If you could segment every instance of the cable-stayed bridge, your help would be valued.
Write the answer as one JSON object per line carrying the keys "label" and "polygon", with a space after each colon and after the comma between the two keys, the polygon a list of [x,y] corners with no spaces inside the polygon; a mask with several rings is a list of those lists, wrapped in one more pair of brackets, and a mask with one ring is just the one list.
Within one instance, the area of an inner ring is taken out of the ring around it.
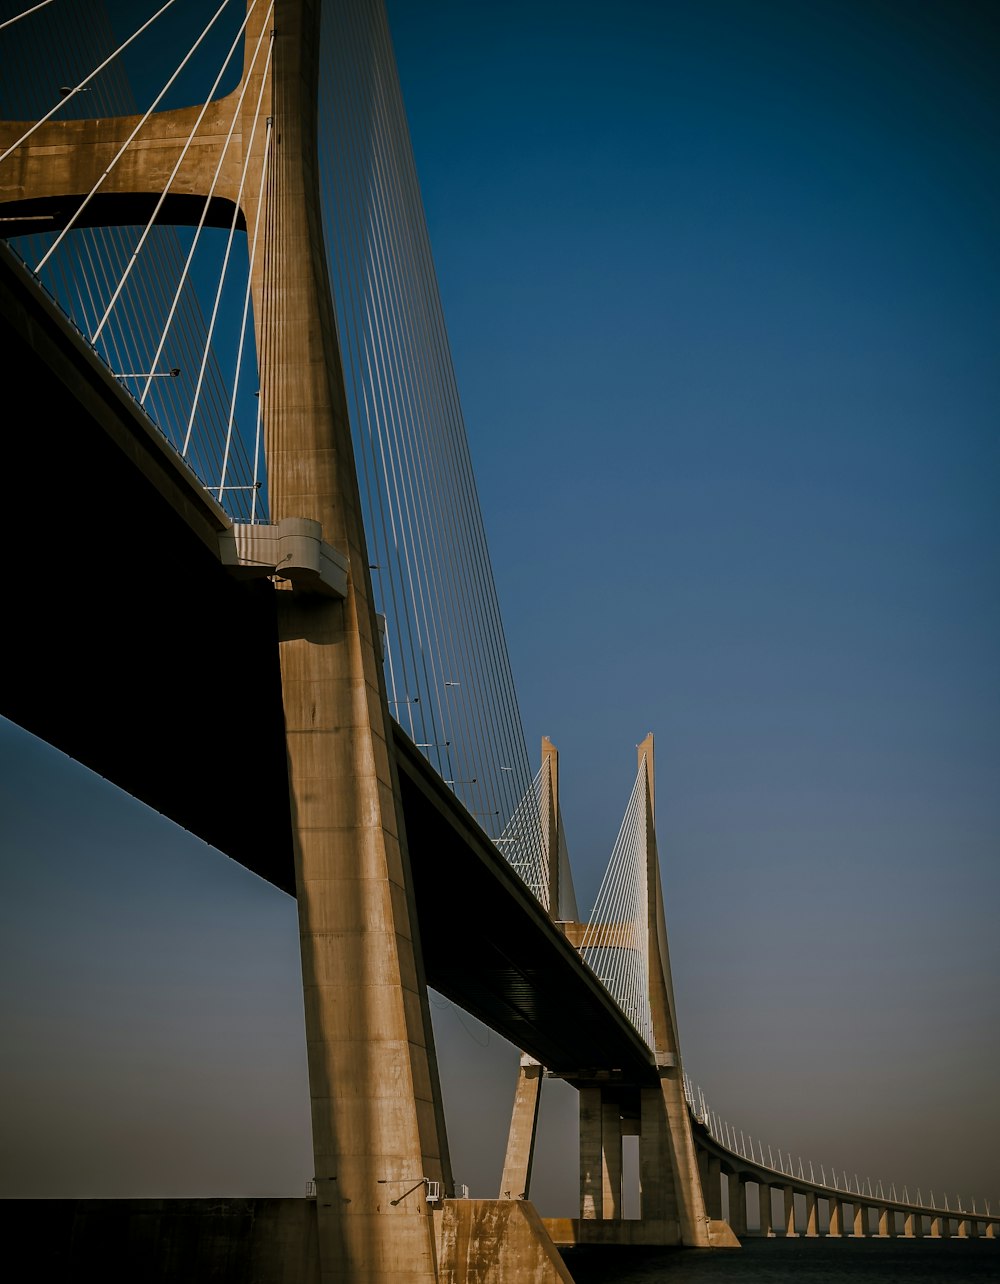
{"label": "cable-stayed bridge", "polygon": [[[242,8],[198,107],[171,106],[170,91],[199,57],[226,6],[204,15],[152,105],[128,103],[90,46],[97,24],[61,30],[66,62],[56,101],[7,106],[0,183],[8,236],[80,331],[75,334],[15,262],[5,262],[10,367],[52,388],[55,435],[15,442],[17,471],[51,475],[52,511],[72,511],[81,476],[89,479],[88,541],[108,558],[114,584],[100,634],[74,639],[75,673],[19,638],[5,711],[299,898],[316,1152],[318,1263],[333,1278],[436,1277],[444,1262],[473,1269],[467,1245],[497,1211],[451,1201],[436,1220],[425,1192],[452,1186],[424,987],[429,982],[526,1050],[501,1193],[527,1194],[541,1065],[579,1087],[581,1102],[581,1219],[557,1234],[617,1242],[624,1238],[703,1245],[723,1240],[720,1173],[728,1175],[732,1222],[746,1181],[796,1197],[827,1200],[833,1234],[846,1201],[854,1204],[856,1234],[876,1207],[885,1233],[923,1229],[923,1201],[817,1183],[766,1164],[691,1122],[681,1070],[655,849],[651,740],[641,745],[635,787],[591,924],[578,923],[561,826],[555,753],[532,779],[519,722],[385,29],[377,7],[281,5]],[[94,581],[67,568],[30,608],[48,631],[86,616]],[[621,1137],[639,1134],[644,1215],[635,1226],[620,1217]],[[517,1224],[508,1199],[498,1243],[506,1253],[525,1238],[546,1271],[560,1270],[531,1217]],[[65,565],[62,531],[41,531],[33,548],[40,565]],[[993,1217],[928,1209],[939,1229],[994,1227]],[[475,920],[458,926],[441,886],[456,887],[478,907]],[[31,32],[53,4],[13,22],[6,34]],[[191,734],[211,706],[219,736]],[[178,745],[197,740],[183,761],[184,790],[177,790]],[[184,286],[210,280],[205,307]],[[149,673],[152,646],[167,661]]]}

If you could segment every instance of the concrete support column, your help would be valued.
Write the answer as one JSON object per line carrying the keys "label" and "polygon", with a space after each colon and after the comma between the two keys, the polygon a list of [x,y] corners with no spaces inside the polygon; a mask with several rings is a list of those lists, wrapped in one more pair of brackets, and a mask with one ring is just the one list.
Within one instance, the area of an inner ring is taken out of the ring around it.
{"label": "concrete support column", "polygon": [[914,1228],[915,1220],[915,1214],[911,1211],[904,1212],[904,1237],[909,1238],[913,1238],[915,1234]]}
{"label": "concrete support column", "polygon": [[583,1088],[579,1092],[580,1196],[580,1217],[584,1220],[594,1220],[603,1218],[603,1150],[601,1093],[599,1088]]}
{"label": "concrete support column", "polygon": [[[437,1274],[433,1223],[421,1178],[451,1183],[425,982],[388,717],[349,418],[324,248],[316,233],[320,215],[316,158],[319,6],[314,0],[279,0],[274,9],[273,112],[276,140],[268,172],[266,252],[258,255],[253,279],[255,324],[261,357],[260,390],[272,519],[303,518],[320,522],[324,540],[349,558],[347,594],[341,602],[283,588],[275,592],[302,967],[317,1201],[319,1257],[323,1282],[434,1284]],[[266,21],[261,5],[253,22]]]}
{"label": "concrete support column", "polygon": [[707,1209],[709,1177],[709,1155],[706,1149],[696,1148],[696,1153],[698,1169],[703,1193]]}
{"label": "concrete support column", "polygon": [[895,1215],[894,1210],[886,1206],[879,1208],[879,1228],[878,1233],[880,1237],[890,1238],[896,1236]]}
{"label": "concrete support column", "polygon": [[729,1210],[729,1223],[735,1235],[739,1238],[745,1237],[747,1229],[746,1204],[746,1193],[745,1184],[737,1173],[729,1173],[728,1178]]}
{"label": "concrete support column", "polygon": [[941,1237],[946,1239],[951,1237],[952,1233],[952,1219],[946,1215],[941,1216]]}
{"label": "concrete support column", "polygon": [[796,1237],[794,1194],[793,1187],[786,1185],[783,1189],[784,1227],[785,1237]]}
{"label": "concrete support column", "polygon": [[609,1220],[622,1219],[622,1184],[623,1170],[621,1116],[619,1103],[602,1099],[601,1111],[602,1155],[602,1218]]}
{"label": "concrete support column", "polygon": [[818,1225],[817,1196],[815,1191],[810,1190],[806,1192],[806,1224],[805,1237],[818,1237]]}
{"label": "concrete support column", "polygon": [[767,1237],[773,1237],[771,1190],[766,1183],[758,1182],[758,1203],[760,1230],[761,1235]]}
{"label": "concrete support column", "polygon": [[972,1238],[978,1238],[980,1235],[980,1224],[978,1219],[972,1219],[970,1226],[970,1233]]}
{"label": "concrete support column", "polygon": [[829,1222],[828,1237],[839,1237],[843,1234],[842,1219],[843,1215],[842,1210],[842,1204],[840,1199],[832,1195],[828,1196]]}
{"label": "concrete support column", "polygon": [[520,1064],[500,1190],[500,1199],[513,1199],[528,1198],[543,1074],[542,1066],[526,1054],[522,1054]]}
{"label": "concrete support column", "polygon": [[709,1218],[718,1220],[722,1218],[721,1175],[721,1168],[720,1159],[710,1155],[708,1163],[708,1173],[707,1184],[705,1188],[705,1202],[706,1212]]}
{"label": "concrete support column", "polygon": [[990,1221],[992,1222],[987,1223],[985,1237],[990,1239],[994,1239],[998,1238],[998,1227],[997,1223]]}
{"label": "concrete support column", "polygon": [[869,1233],[868,1218],[868,1210],[867,1205],[860,1201],[854,1201],[853,1237],[867,1237]]}
{"label": "concrete support column", "polygon": [[[669,1172],[667,1178],[673,1210],[668,1216],[677,1218],[683,1244],[692,1247],[709,1247],[708,1219],[698,1172],[689,1112],[683,1091],[679,1060],[676,1066],[660,1070],[660,1095],[664,1120],[664,1143],[663,1161]],[[657,864],[657,898],[660,899]],[[659,912],[662,927],[662,903]]]}
{"label": "concrete support column", "polygon": [[941,1224],[942,1218],[938,1215],[932,1215],[930,1218],[930,1238],[941,1238]]}

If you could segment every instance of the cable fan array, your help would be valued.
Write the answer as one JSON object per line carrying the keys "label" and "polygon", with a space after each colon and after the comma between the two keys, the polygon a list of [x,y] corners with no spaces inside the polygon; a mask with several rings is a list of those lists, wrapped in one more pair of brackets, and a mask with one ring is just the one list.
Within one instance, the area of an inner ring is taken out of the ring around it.
{"label": "cable fan array", "polygon": [[[0,109],[5,117],[30,121],[0,157],[0,171],[47,121],[135,116],[133,129],[96,182],[65,211],[58,231],[47,232],[45,216],[35,218],[39,230],[16,239],[13,246],[136,400],[234,518],[253,521],[266,515],[266,481],[259,438],[257,380],[249,312],[248,238],[237,234],[236,210],[227,237],[206,223],[212,197],[206,198],[195,227],[179,229],[159,221],[181,163],[197,140],[207,108],[227,79],[238,79],[243,63],[243,32],[252,11],[267,0],[223,0],[205,23],[203,7],[186,14],[186,31],[164,21],[179,0],[169,0],[123,33],[114,33],[104,4],[61,1],[8,15],[0,26],[0,53],[5,71],[0,86]],[[127,167],[129,149],[153,111],[172,106],[183,91],[197,95],[203,106],[181,148],[181,158],[142,226],[87,226],[118,167]],[[158,45],[181,49],[181,55],[161,70],[138,109],[125,63],[137,52]],[[239,153],[235,111],[218,163]],[[265,69],[271,53],[268,39],[253,52],[256,65]],[[266,129],[266,112],[259,102],[257,128]],[[201,297],[213,300],[207,323]]]}
{"label": "cable fan array", "polygon": [[[578,916],[577,904],[561,813],[557,806],[550,758],[545,755],[528,791],[523,797],[496,842],[508,862],[520,875],[525,883],[555,920],[575,922]],[[558,901],[557,905],[552,903],[553,883]],[[555,878],[551,877],[554,865]]]}
{"label": "cable fan array", "polygon": [[[0,112],[25,124],[0,159],[0,172],[47,122],[136,115],[127,138],[107,169],[49,233],[41,217],[15,248],[201,480],[236,521],[262,522],[269,516],[250,287],[267,228],[266,183],[272,147],[268,86],[274,33],[270,0],[221,0],[208,12],[193,0],[165,0],[136,18],[135,6],[121,6],[129,26],[116,33],[100,0],[51,0],[22,9],[0,0]],[[547,885],[541,874],[541,837],[524,808],[533,787],[385,14],[379,0],[342,0],[323,6],[318,117],[323,230],[339,330],[376,605],[383,619],[386,681],[391,712],[493,839],[519,837],[499,844],[536,894]],[[176,168],[139,227],[84,226],[100,220],[101,199],[151,113],[192,103],[190,136],[181,142],[181,160],[200,141],[207,105],[214,100],[219,167],[239,168],[245,217],[222,227],[210,193],[184,227],[165,226]],[[138,66],[144,71],[136,103],[127,74]]]}
{"label": "cable fan array", "polygon": [[647,825],[649,813],[648,775],[645,756],[643,755],[620,830],[580,947],[581,956],[599,978],[647,1044],[653,1048],[653,1033],[649,994],[649,937],[647,847]]}
{"label": "cable fan array", "polygon": [[[517,861],[534,891],[537,839],[527,839],[522,807],[533,785],[527,756],[387,23],[380,0],[350,0],[323,8],[319,113],[322,124],[319,151],[326,249],[337,314],[375,595],[385,619],[386,671],[390,710],[492,837],[502,837],[504,854],[520,851]],[[507,839],[510,824],[522,835],[521,847]]]}

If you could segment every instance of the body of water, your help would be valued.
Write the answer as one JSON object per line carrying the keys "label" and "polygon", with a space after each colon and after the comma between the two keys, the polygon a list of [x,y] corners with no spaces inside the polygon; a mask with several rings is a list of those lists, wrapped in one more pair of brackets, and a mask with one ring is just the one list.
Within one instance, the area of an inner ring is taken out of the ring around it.
{"label": "body of water", "polygon": [[563,1252],[576,1284],[845,1284],[941,1284],[1000,1284],[1000,1241],[972,1240],[839,1239],[745,1239],[741,1250],[711,1250],[576,1248]]}

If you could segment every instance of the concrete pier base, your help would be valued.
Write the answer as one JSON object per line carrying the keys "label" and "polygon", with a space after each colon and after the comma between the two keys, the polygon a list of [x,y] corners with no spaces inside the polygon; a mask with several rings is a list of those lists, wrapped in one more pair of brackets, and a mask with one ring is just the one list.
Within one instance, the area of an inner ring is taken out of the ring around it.
{"label": "concrete pier base", "polygon": [[523,1200],[446,1200],[434,1215],[438,1256],[438,1284],[505,1284],[515,1279],[521,1284],[573,1284],[572,1278],[542,1220],[530,1202]]}

